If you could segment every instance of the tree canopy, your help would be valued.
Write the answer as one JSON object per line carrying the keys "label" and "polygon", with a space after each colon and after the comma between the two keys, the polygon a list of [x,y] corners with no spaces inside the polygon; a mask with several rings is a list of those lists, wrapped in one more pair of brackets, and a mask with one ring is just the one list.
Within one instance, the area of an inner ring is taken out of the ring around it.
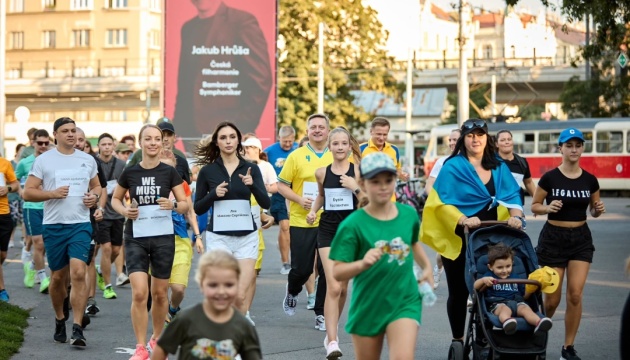
{"label": "tree canopy", "polygon": [[324,51],[325,87],[325,95],[324,112],[330,116],[333,125],[345,125],[351,128],[356,128],[369,119],[369,115],[354,105],[350,91],[358,89],[377,90],[392,93],[396,87],[396,82],[389,72],[394,61],[386,55],[385,45],[388,35],[378,20],[376,11],[370,7],[363,6],[361,0],[319,0],[317,1],[281,1],[279,7],[278,66],[278,125],[293,125],[301,135],[306,127],[305,119],[317,110],[318,23],[324,22],[326,26]]}

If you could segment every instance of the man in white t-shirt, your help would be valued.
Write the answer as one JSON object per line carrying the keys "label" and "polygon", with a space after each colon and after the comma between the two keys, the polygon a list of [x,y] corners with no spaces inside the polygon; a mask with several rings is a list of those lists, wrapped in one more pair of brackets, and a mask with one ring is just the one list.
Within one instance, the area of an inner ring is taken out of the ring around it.
{"label": "man in white t-shirt", "polygon": [[[431,171],[428,179],[426,180],[425,189],[423,196],[427,197],[431,190],[445,161],[451,154],[439,158],[435,164]],[[439,285],[441,275],[443,271],[442,260],[440,254],[436,254],[436,264],[433,271],[434,277],[434,289],[436,289]],[[452,153],[459,138],[461,134],[461,130],[458,128],[453,130],[452,130],[449,136],[449,144],[450,152]]]}
{"label": "man in white t-shirt", "polygon": [[[53,134],[57,147],[37,157],[26,182],[23,196],[25,201],[44,201],[43,236],[48,262],[52,273],[49,291],[56,318],[54,341],[65,343],[67,339],[65,320],[67,320],[63,310],[63,303],[66,296],[69,275],[72,288],[70,299],[73,309],[85,309],[87,300],[86,285],[86,271],[92,233],[89,208],[93,207],[99,199],[102,190],[97,177],[97,165],[95,159],[90,155],[74,149],[76,138],[76,126],[74,121],[67,117],[56,119],[53,128]],[[86,340],[83,334],[82,323],[83,311],[74,310],[73,315],[73,329],[70,343],[75,346],[86,346]]]}

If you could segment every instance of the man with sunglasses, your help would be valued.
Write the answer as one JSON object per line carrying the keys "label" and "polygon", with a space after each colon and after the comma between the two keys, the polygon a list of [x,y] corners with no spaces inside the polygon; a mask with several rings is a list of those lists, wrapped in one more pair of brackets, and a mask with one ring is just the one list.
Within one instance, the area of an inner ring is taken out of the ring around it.
{"label": "man with sunglasses", "polygon": [[[24,285],[28,288],[32,288],[36,282],[40,284],[39,293],[47,293],[50,281],[45,269],[45,252],[43,238],[43,220],[44,202],[38,202],[24,201],[24,219],[26,234],[31,237],[33,246],[32,260],[24,263]],[[31,155],[20,161],[16,169],[16,176],[20,179],[28,176],[37,157],[49,150],[50,138],[48,131],[40,129],[33,134],[35,152]]]}

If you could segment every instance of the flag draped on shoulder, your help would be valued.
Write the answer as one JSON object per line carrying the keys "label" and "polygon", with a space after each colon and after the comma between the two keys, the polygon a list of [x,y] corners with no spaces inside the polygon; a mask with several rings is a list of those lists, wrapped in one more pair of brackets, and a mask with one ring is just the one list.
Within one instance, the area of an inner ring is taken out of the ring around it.
{"label": "flag draped on shoulder", "polygon": [[[462,242],[460,237],[455,234],[457,223],[463,214],[469,218],[486,207],[492,208],[501,205],[506,208],[516,208],[522,210],[522,206],[520,198],[520,189],[506,165],[501,160],[496,169],[492,170],[492,177],[495,189],[495,197],[491,196],[470,162],[462,155],[457,155],[447,160],[441,170],[430,193],[424,208],[421,226],[421,241],[428,245],[443,256],[453,260],[457,258],[461,252]],[[507,220],[509,212],[498,210],[499,220]]]}

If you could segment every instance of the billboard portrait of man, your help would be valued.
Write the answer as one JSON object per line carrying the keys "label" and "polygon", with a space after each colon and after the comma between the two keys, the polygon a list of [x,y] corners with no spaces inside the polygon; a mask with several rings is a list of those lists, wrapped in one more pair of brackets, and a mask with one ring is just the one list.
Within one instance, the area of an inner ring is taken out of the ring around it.
{"label": "billboard portrait of man", "polygon": [[[165,64],[165,116],[171,115],[181,137],[188,138],[199,138],[205,134],[210,134],[218,123],[225,121],[234,122],[243,133],[254,132],[261,138],[273,139],[275,128],[275,90],[271,96],[275,83],[272,66],[275,68],[276,0],[249,1],[245,0],[167,0],[165,12],[166,21]],[[269,134],[261,134],[265,128],[270,128]],[[174,56],[176,50],[179,56]]]}

